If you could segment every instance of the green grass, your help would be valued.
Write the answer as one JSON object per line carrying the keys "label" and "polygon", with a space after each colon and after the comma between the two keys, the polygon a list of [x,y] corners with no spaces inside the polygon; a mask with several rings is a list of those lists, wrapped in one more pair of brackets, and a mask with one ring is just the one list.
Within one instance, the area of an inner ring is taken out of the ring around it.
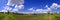
{"label": "green grass", "polygon": [[[35,15],[31,15],[33,14],[29,15],[27,15],[23,14],[25,15],[15,14],[11,14],[13,13],[8,14],[0,13],[0,20],[5,20],[3,19],[9,20],[60,20],[60,14],[56,14],[50,15],[52,14],[47,14]],[[50,18],[51,18],[52,19],[50,19]]]}
{"label": "green grass", "polygon": [[0,14],[0,20],[2,20],[5,16],[5,14]]}

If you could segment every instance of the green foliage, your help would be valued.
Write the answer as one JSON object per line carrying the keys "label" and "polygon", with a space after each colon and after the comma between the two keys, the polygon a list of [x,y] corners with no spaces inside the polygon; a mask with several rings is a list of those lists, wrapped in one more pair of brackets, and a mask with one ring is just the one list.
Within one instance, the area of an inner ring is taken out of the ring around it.
{"label": "green foliage", "polygon": [[[17,14],[19,13],[13,13],[13,15],[10,11],[8,15],[6,11],[6,13],[5,15],[2,11],[0,14],[0,20],[5,19],[3,18],[7,17],[7,20],[25,20],[23,19],[28,20],[28,19],[31,20],[29,19],[34,20],[49,20],[50,15],[52,19],[52,20],[55,19],[56,20],[60,20],[60,14],[50,14],[50,12],[47,13],[49,14],[38,14],[40,15],[36,14],[31,15],[33,14],[31,14],[27,15],[29,14],[26,15],[21,13]],[[37,15],[38,15],[38,16],[37,17]],[[54,17],[54,18],[53,19],[53,17]]]}
{"label": "green foliage", "polygon": [[2,20],[5,16],[5,14],[0,14],[0,20]]}
{"label": "green foliage", "polygon": [[47,13],[50,14],[50,12]]}
{"label": "green foliage", "polygon": [[19,20],[11,14],[8,14],[10,15],[6,15],[8,16],[8,20]]}
{"label": "green foliage", "polygon": [[55,17],[56,20],[60,20],[60,15],[58,15],[56,16]]}

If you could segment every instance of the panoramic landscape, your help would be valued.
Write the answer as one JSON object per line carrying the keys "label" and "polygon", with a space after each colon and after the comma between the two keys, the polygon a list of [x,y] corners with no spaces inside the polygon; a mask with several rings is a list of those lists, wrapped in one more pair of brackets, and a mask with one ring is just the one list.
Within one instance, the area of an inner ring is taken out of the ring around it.
{"label": "panoramic landscape", "polygon": [[0,20],[60,20],[60,0],[0,0]]}
{"label": "panoramic landscape", "polygon": [[60,20],[60,13],[55,13],[53,14],[49,13],[45,14],[47,13],[39,14],[25,14],[19,13],[7,12],[3,13],[5,12],[0,12],[0,20]]}

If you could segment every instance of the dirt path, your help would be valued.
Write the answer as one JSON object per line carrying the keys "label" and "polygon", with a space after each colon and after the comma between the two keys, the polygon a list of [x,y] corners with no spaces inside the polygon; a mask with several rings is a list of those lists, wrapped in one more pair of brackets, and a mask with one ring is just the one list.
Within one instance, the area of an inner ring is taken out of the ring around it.
{"label": "dirt path", "polygon": [[5,15],[4,20],[7,20],[9,18],[6,16]]}

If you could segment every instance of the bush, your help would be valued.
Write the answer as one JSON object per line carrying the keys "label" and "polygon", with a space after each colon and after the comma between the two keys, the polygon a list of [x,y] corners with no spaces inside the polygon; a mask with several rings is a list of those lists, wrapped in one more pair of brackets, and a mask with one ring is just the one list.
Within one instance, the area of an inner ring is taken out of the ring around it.
{"label": "bush", "polygon": [[60,20],[60,16],[55,16],[55,18],[56,20]]}

